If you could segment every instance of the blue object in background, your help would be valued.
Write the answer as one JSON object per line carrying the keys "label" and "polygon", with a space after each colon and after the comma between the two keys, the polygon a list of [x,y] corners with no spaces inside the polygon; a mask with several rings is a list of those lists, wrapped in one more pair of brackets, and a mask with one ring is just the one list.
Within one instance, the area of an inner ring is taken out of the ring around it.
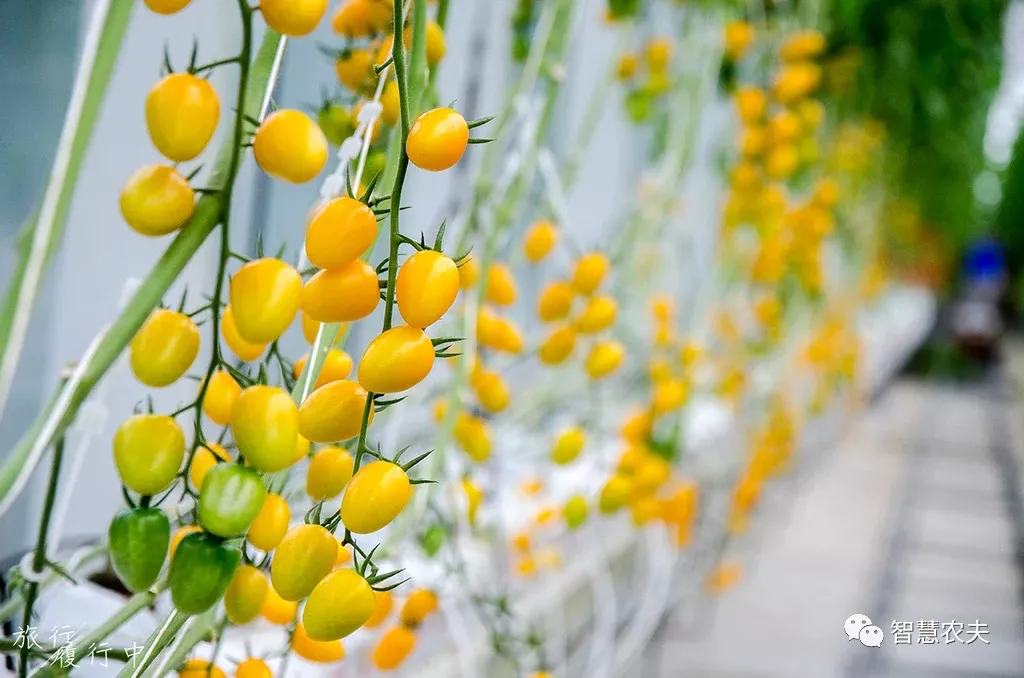
{"label": "blue object in background", "polygon": [[1003,280],[1007,274],[1005,253],[1003,248],[996,240],[990,238],[986,238],[977,241],[968,247],[964,256],[962,274],[966,285],[973,285],[997,282]]}

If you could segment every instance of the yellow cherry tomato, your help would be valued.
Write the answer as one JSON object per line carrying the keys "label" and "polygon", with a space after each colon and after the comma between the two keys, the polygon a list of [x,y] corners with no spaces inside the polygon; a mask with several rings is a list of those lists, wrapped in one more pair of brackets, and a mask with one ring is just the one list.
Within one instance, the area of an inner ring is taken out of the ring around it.
{"label": "yellow cherry tomato", "polygon": [[585,370],[591,379],[599,379],[609,375],[619,367],[625,356],[625,347],[620,343],[613,340],[603,340],[595,343],[588,354],[585,363]]}
{"label": "yellow cherry tomato", "polygon": [[138,414],[132,416],[120,425],[115,434],[113,444],[115,466],[123,483],[129,489],[142,495],[154,495],[168,488],[176,478],[185,455],[185,441],[183,432],[175,420],[169,416],[152,414]]}
{"label": "yellow cherry tomato", "polygon": [[609,478],[603,486],[600,493],[598,506],[601,512],[607,514],[614,513],[624,506],[633,490],[633,484],[627,477],[619,474],[615,474]]}
{"label": "yellow cherry tomato", "polygon": [[538,349],[538,358],[544,365],[557,365],[562,363],[570,356],[574,349],[577,335],[575,327],[565,326],[556,329],[547,337]]}
{"label": "yellow cherry tomato", "polygon": [[302,623],[298,623],[292,636],[292,650],[299,656],[306,660],[318,663],[333,663],[344,659],[346,653],[340,640],[328,641],[316,641],[309,638]]}
{"label": "yellow cherry tomato", "polygon": [[454,303],[460,289],[460,270],[452,259],[439,252],[428,250],[424,250],[415,253],[402,264],[397,275],[396,286],[396,295],[399,311],[408,325],[417,328],[426,328],[444,316]]}
{"label": "yellow cherry tomato", "polygon": [[634,502],[631,507],[631,515],[632,521],[636,526],[640,527],[648,524],[657,518],[660,511],[660,505],[656,498],[645,496]]}
{"label": "yellow cherry tomato", "polygon": [[205,660],[193,658],[188,660],[180,671],[178,671],[178,678],[227,678],[225,672],[218,667]]}
{"label": "yellow cherry tomato", "polygon": [[[351,358],[346,352],[339,349],[331,348],[326,355],[319,374],[313,388],[318,388],[328,383],[345,379],[352,372],[353,362]],[[294,365],[293,373],[296,380],[300,377],[308,360],[308,353],[301,357]]]}
{"label": "yellow cherry tomato", "polygon": [[320,327],[320,322],[313,319],[305,310],[301,310],[301,329],[303,336],[307,343],[313,344]]}
{"label": "yellow cherry tomato", "polygon": [[415,632],[403,625],[398,625],[388,630],[381,638],[373,651],[372,658],[373,666],[382,671],[391,671],[400,667],[415,648],[416,640]]}
{"label": "yellow cherry tomato", "polygon": [[514,322],[506,318],[499,316],[487,307],[481,307],[478,312],[476,333],[478,343],[493,350],[516,354],[522,352],[524,344],[522,332]]}
{"label": "yellow cherry tomato", "polygon": [[611,263],[603,253],[590,253],[582,256],[576,263],[572,277],[572,286],[577,293],[589,295],[603,282]]}
{"label": "yellow cherry tomato", "polygon": [[339,268],[361,257],[375,243],[378,228],[376,218],[371,209],[363,203],[350,197],[341,197],[326,202],[316,210],[309,222],[306,232],[305,250],[310,263],[320,268],[327,269]]}
{"label": "yellow cherry tomato", "polygon": [[508,306],[514,304],[517,296],[517,288],[515,279],[508,267],[501,263],[495,263],[489,268],[486,284],[486,300],[498,306]]}
{"label": "yellow cherry tomato", "polygon": [[645,410],[640,410],[634,412],[627,417],[622,426],[621,431],[622,436],[628,441],[637,444],[645,443],[652,430],[653,422],[651,414]]}
{"label": "yellow cherry tomato", "polygon": [[310,595],[316,585],[334,569],[340,542],[325,528],[316,524],[303,524],[291,528],[277,546],[271,565],[271,582],[275,591],[286,600],[298,601]]}
{"label": "yellow cherry tomato", "polygon": [[366,37],[382,31],[389,27],[392,19],[393,4],[382,0],[348,0],[340,5],[332,21],[332,28],[340,35],[351,38]]}
{"label": "yellow cherry tomato", "polygon": [[310,33],[315,29],[326,12],[329,0],[261,0],[259,5],[260,11],[269,27],[281,34],[294,37],[304,36]]}
{"label": "yellow cherry tomato", "polygon": [[225,426],[229,424],[234,408],[241,393],[241,387],[229,373],[223,370],[217,370],[211,376],[203,398],[202,409],[209,419],[218,425]]}
{"label": "yellow cherry tomato", "polygon": [[373,75],[373,56],[368,50],[360,49],[350,49],[342,53],[335,63],[335,70],[339,81],[349,89],[355,92],[359,91],[370,82]]}
{"label": "yellow cherry tomato", "polygon": [[284,599],[274,590],[272,586],[268,586],[264,600],[260,611],[260,615],[273,624],[284,625],[289,624],[296,619],[298,607],[298,603],[293,601],[288,601]]}
{"label": "yellow cherry tomato", "polygon": [[[433,67],[437,65],[444,57],[446,53],[446,43],[444,31],[435,21],[428,19],[425,36],[426,48],[426,54],[428,66]],[[403,34],[403,41],[407,49],[411,49],[412,45],[412,27],[408,25]]]}
{"label": "yellow cherry tomato", "polygon": [[414,628],[423,622],[426,617],[438,609],[438,602],[436,594],[432,591],[427,589],[419,589],[411,593],[403,605],[400,612],[400,621],[407,627]]}
{"label": "yellow cherry tomato", "polygon": [[197,491],[201,490],[204,479],[209,470],[220,461],[230,461],[230,456],[228,452],[223,446],[211,442],[197,448],[192,460],[189,470],[189,478],[193,488]]}
{"label": "yellow cherry tomato", "polygon": [[657,37],[649,40],[645,48],[645,56],[649,69],[653,71],[660,71],[666,68],[672,55],[672,45],[669,39],[662,37]]}
{"label": "yellow cherry tomato", "polygon": [[375,591],[375,606],[372,614],[363,625],[366,628],[375,628],[385,621],[391,613],[393,606],[393,597],[391,591]]}
{"label": "yellow cherry tomato", "polygon": [[313,320],[323,323],[333,323],[355,321],[370,315],[376,308],[380,300],[380,289],[376,272],[373,267],[361,260],[356,260],[336,269],[320,271],[307,281],[302,291],[301,300],[302,308]]}
{"label": "yellow cherry tomato", "polygon": [[540,220],[532,225],[526,234],[523,244],[524,254],[530,262],[536,263],[544,259],[550,252],[558,240],[558,229],[550,220]]}
{"label": "yellow cherry tomato", "polygon": [[266,344],[250,342],[243,338],[239,332],[231,305],[229,303],[225,308],[220,321],[222,337],[230,350],[242,361],[251,362],[260,358],[266,349]]}
{"label": "yellow cherry tomato", "polygon": [[178,546],[184,538],[190,534],[202,532],[202,528],[197,525],[188,525],[178,528],[172,536],[169,545],[169,553],[168,558],[169,560],[173,558]]}
{"label": "yellow cherry tomato", "polygon": [[563,516],[570,530],[574,530],[581,526],[586,520],[589,512],[588,506],[585,498],[581,496],[574,496],[567,501],[562,510]]}
{"label": "yellow cherry tomato", "polygon": [[184,314],[164,309],[155,309],[133,338],[130,347],[130,365],[135,376],[145,385],[156,388],[170,385],[182,377],[195,360],[199,350],[200,336],[198,328],[192,320]]}
{"label": "yellow cherry tomato", "polygon": [[353,474],[354,460],[351,454],[347,450],[332,446],[318,450],[314,455],[308,467],[306,482],[307,494],[315,501],[333,498],[339,495],[351,479]]}
{"label": "yellow cherry tomato", "polygon": [[471,257],[466,257],[458,266],[461,289],[469,289],[473,287],[479,278],[480,272],[478,263]]}
{"label": "yellow cherry tomato", "polygon": [[303,624],[307,633],[311,639],[319,641],[337,640],[346,637],[363,626],[372,617],[376,607],[374,591],[363,576],[351,569],[339,569],[332,572],[316,585],[305,604],[303,612]]}
{"label": "yellow cherry tomato", "polygon": [[470,383],[482,407],[488,411],[497,413],[506,409],[511,400],[511,391],[508,385],[499,373],[476,367],[471,376]]}
{"label": "yellow cherry tomato", "polygon": [[358,376],[360,385],[370,393],[392,393],[408,390],[423,380],[430,372],[435,359],[435,349],[429,337],[420,329],[408,326],[400,326],[386,331],[370,342],[359,363]]}
{"label": "yellow cherry tomato", "polygon": [[590,297],[582,313],[576,322],[576,327],[579,333],[586,334],[596,333],[608,328],[614,323],[617,316],[618,304],[613,298],[602,295],[595,295]]}
{"label": "yellow cherry tomato", "polygon": [[303,112],[289,109],[280,109],[269,115],[257,130],[253,140],[253,153],[258,165],[268,174],[281,180],[293,183],[305,183],[316,177],[327,163],[328,142],[319,126]]}
{"label": "yellow cherry tomato", "polygon": [[461,159],[466,150],[469,139],[469,128],[463,116],[450,108],[436,108],[421,114],[414,123],[407,138],[406,149],[410,162],[420,168],[429,171],[441,171],[451,168]]}
{"label": "yellow cherry tomato", "polygon": [[179,229],[193,214],[195,207],[194,193],[187,180],[173,167],[153,164],[142,167],[129,178],[122,191],[120,201],[121,212],[127,224],[139,234],[147,236],[162,236]]}
{"label": "yellow cherry tomato", "polygon": [[352,555],[348,548],[339,543],[338,550],[338,556],[335,563],[335,568],[343,567],[353,559]]}
{"label": "yellow cherry tomato", "polygon": [[368,534],[378,531],[390,523],[404,509],[412,494],[412,486],[406,473],[400,466],[387,461],[375,461],[362,467],[349,482],[341,503],[341,520],[345,527],[355,534]]}
{"label": "yellow cherry tomato", "polygon": [[[356,437],[360,432],[363,413],[368,396],[367,391],[354,381],[342,380],[329,383],[315,390],[303,403],[299,410],[299,431],[302,436],[313,442],[322,443],[331,443]],[[371,408],[368,423],[372,423],[375,411]]]}
{"label": "yellow cherry tomato", "polygon": [[226,615],[231,622],[238,625],[245,625],[257,617],[262,607],[269,587],[266,577],[262,571],[252,565],[244,564],[237,569],[224,595],[224,602]]}
{"label": "yellow cherry tomato", "polygon": [[686,403],[689,390],[686,383],[679,379],[670,378],[657,383],[654,388],[651,410],[654,414],[663,414],[678,409]]}
{"label": "yellow cherry tomato", "polygon": [[491,443],[490,432],[486,422],[482,419],[461,411],[457,416],[454,426],[453,436],[460,446],[472,460],[481,464],[489,459],[491,452]]}
{"label": "yellow cherry tomato", "polygon": [[267,494],[260,510],[247,531],[246,538],[252,545],[261,550],[268,552],[276,548],[287,532],[291,516],[290,509],[286,500],[280,494]]}
{"label": "yellow cherry tomato", "polygon": [[151,140],[158,151],[173,162],[184,162],[194,159],[204,150],[213,135],[220,117],[220,104],[216,91],[207,79],[183,72],[167,75],[151,89],[146,98],[145,110],[147,126]]}
{"label": "yellow cherry tomato", "polygon": [[551,459],[557,464],[563,465],[570,463],[576,459],[582,451],[585,441],[585,436],[583,430],[578,427],[571,427],[561,432],[556,439],[551,451]]}
{"label": "yellow cherry tomato", "polygon": [[266,662],[261,659],[252,657],[245,660],[238,665],[235,670],[235,678],[273,678],[273,674]]}
{"label": "yellow cherry tomato", "polygon": [[768,105],[767,97],[763,91],[755,87],[741,87],[736,91],[735,100],[740,119],[744,122],[749,124],[758,122],[765,115]]}
{"label": "yellow cherry tomato", "polygon": [[230,279],[230,301],[235,323],[240,336],[249,343],[264,344],[277,340],[289,327],[297,314],[303,287],[301,276],[294,267],[277,258],[263,258],[247,262]]}
{"label": "yellow cherry tomato", "polygon": [[181,10],[189,4],[192,0],[144,0],[144,2],[149,9],[155,13],[163,15],[168,15],[173,14]]}
{"label": "yellow cherry tomato", "polygon": [[262,472],[273,473],[288,467],[293,461],[299,429],[297,408],[289,393],[281,388],[264,385],[256,385],[245,389],[239,396],[232,413],[230,425],[233,437],[240,453],[250,465]]}
{"label": "yellow cherry tomato", "polygon": [[384,124],[394,127],[400,119],[400,99],[398,86],[396,80],[389,80],[385,86],[380,99],[382,110],[381,116]]}

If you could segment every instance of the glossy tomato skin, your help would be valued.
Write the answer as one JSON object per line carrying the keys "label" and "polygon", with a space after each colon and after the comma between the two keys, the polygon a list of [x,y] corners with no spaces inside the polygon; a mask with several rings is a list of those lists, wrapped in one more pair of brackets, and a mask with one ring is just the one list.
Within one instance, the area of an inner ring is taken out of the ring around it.
{"label": "glossy tomato skin", "polygon": [[248,529],[263,505],[266,495],[266,488],[263,481],[255,470],[235,464],[216,464],[207,472],[201,489],[198,504],[198,515],[200,523],[207,532],[223,538],[232,538],[242,536]]}
{"label": "glossy tomato skin", "polygon": [[307,474],[306,483],[307,494],[315,501],[333,498],[339,495],[350,480],[353,474],[354,460],[351,454],[343,448],[331,446],[317,451],[310,461]]}
{"label": "glossy tomato skin", "polygon": [[304,524],[291,528],[276,549],[271,565],[271,581],[276,592],[285,600],[298,601],[310,595],[316,585],[332,570],[337,559],[338,541],[329,531],[320,525]]}
{"label": "glossy tomato skin", "polygon": [[387,461],[375,461],[362,467],[350,481],[343,497],[341,508],[341,519],[346,528],[357,534],[367,534],[375,532],[383,528],[399,515],[411,497],[412,487],[405,471],[397,465]]}
{"label": "glossy tomato skin", "polygon": [[286,331],[293,321],[299,309],[303,283],[300,275],[296,269],[280,259],[267,257],[246,262],[230,279],[230,301],[239,335],[246,341],[256,344],[266,344],[276,340]]}
{"label": "glossy tomato skin", "polygon": [[220,104],[216,91],[207,79],[183,72],[167,75],[152,88],[147,96],[145,109],[147,126],[153,145],[166,157],[175,162],[184,162],[194,159],[204,150],[213,135],[220,117]]}
{"label": "glossy tomato skin", "polygon": [[220,461],[230,461],[230,455],[224,447],[216,443],[211,442],[197,448],[189,468],[189,479],[195,492],[199,492],[202,487],[204,479],[211,468]]}
{"label": "glossy tomato skin", "polygon": [[305,36],[315,29],[326,12],[329,0],[261,0],[260,9],[267,23],[272,29],[284,35],[295,37]]}
{"label": "glossy tomato skin", "polygon": [[278,179],[292,183],[305,183],[316,177],[326,164],[328,152],[327,140],[319,126],[300,110],[280,109],[266,117],[253,138],[253,153],[258,165],[268,174]]}
{"label": "glossy tomato skin", "polygon": [[396,297],[400,313],[409,326],[422,329],[428,327],[445,315],[456,300],[460,287],[459,269],[453,260],[441,253],[430,250],[424,250],[415,253],[405,261],[398,272],[396,284]]}
{"label": "glossy tomato skin", "polygon": [[370,315],[376,308],[380,300],[380,288],[376,272],[369,264],[360,260],[356,260],[336,269],[323,270],[311,277],[303,288],[301,298],[302,309],[315,321],[323,323],[335,323],[356,321]]}
{"label": "glossy tomato skin", "polygon": [[269,585],[263,572],[252,565],[244,564],[237,569],[224,595],[224,600],[226,615],[231,622],[238,625],[247,624],[258,616],[266,596]]}
{"label": "glossy tomato skin", "polygon": [[265,499],[261,508],[249,528],[247,538],[253,546],[267,552],[272,551],[281,541],[287,532],[291,514],[287,501],[280,494],[268,494]]}
{"label": "glossy tomato skin", "polygon": [[370,393],[393,393],[408,390],[426,378],[433,366],[435,358],[435,349],[429,337],[420,329],[407,326],[401,326],[386,331],[371,341],[360,361],[358,372],[360,385]]}
{"label": "glossy tomato skin", "polygon": [[319,641],[339,640],[346,637],[363,626],[372,616],[376,607],[374,591],[364,577],[351,569],[339,569],[330,573],[316,585],[309,597],[303,611],[303,623],[307,633],[311,639]]}
{"label": "glossy tomato skin", "polygon": [[111,565],[121,581],[130,592],[137,593],[149,589],[157,580],[168,552],[170,537],[170,523],[168,517],[159,508],[135,508],[119,512],[110,523],[108,538]]}
{"label": "glossy tomato skin", "polygon": [[180,543],[171,564],[169,579],[172,601],[179,612],[188,615],[200,614],[211,608],[223,597],[239,565],[241,557],[240,551],[217,538],[204,533],[195,533],[187,536]]}
{"label": "glossy tomato skin", "polygon": [[[328,383],[345,379],[350,375],[353,365],[351,357],[344,351],[331,347],[325,357],[319,373],[313,387],[318,388]],[[298,380],[307,363],[310,354],[306,353],[295,362],[293,376]]]}
{"label": "glossy tomato skin", "polygon": [[308,636],[302,623],[298,623],[292,637],[292,650],[299,656],[309,661],[317,663],[333,663],[344,659],[346,653],[340,641],[315,641]]}
{"label": "glossy tomato skin", "polygon": [[420,115],[413,124],[406,143],[406,149],[410,162],[422,169],[435,172],[449,169],[459,161],[465,152],[469,139],[469,128],[463,116],[450,108],[436,108]]}
{"label": "glossy tomato skin", "polygon": [[284,600],[272,587],[268,585],[266,595],[259,614],[265,619],[274,624],[282,625],[289,624],[295,620],[297,614],[298,606],[296,602]]}
{"label": "glossy tomato skin", "polygon": [[192,0],[144,0],[147,7],[155,13],[165,15],[173,14],[181,10],[189,4]]}
{"label": "glossy tomato skin", "polygon": [[186,179],[175,168],[164,165],[154,164],[142,167],[129,177],[122,190],[120,201],[121,212],[127,224],[139,234],[152,237],[165,235],[177,230],[187,222],[196,209],[194,192]]}
{"label": "glossy tomato skin", "polygon": [[225,308],[221,317],[221,334],[229,349],[242,361],[251,362],[260,358],[266,350],[266,344],[249,342],[240,335],[232,307],[229,303]]}
{"label": "glossy tomato skin", "polygon": [[219,425],[224,426],[229,425],[234,408],[241,393],[241,387],[226,370],[218,370],[213,373],[207,386],[202,405],[203,411],[211,421]]}
{"label": "glossy tomato skin", "polygon": [[[356,437],[360,432],[363,413],[369,396],[366,390],[352,380],[339,380],[327,384],[315,390],[303,403],[299,410],[299,433],[312,442],[323,443],[332,443]],[[368,423],[372,423],[375,414],[370,408]]]}
{"label": "glossy tomato skin", "polygon": [[165,387],[177,381],[192,365],[198,353],[200,342],[200,333],[194,322],[184,314],[164,309],[158,309],[153,311],[132,340],[130,347],[130,364],[133,372],[140,382],[154,388]]}
{"label": "glossy tomato skin", "polygon": [[263,385],[255,385],[244,390],[239,397],[231,416],[231,431],[241,455],[255,468],[263,472],[272,473],[282,470],[293,463],[299,433],[298,410],[290,394],[280,388]]}
{"label": "glossy tomato skin", "polygon": [[174,419],[168,416],[151,414],[138,414],[131,417],[120,426],[115,434],[113,446],[115,464],[122,481],[129,489],[142,495],[153,495],[163,491],[173,483],[181,466],[185,452],[184,434]]}
{"label": "glossy tomato skin", "polygon": [[361,257],[375,242],[378,230],[377,220],[371,209],[363,203],[350,197],[341,197],[326,202],[315,211],[307,226],[305,246],[308,259],[314,265],[323,269],[339,268]]}

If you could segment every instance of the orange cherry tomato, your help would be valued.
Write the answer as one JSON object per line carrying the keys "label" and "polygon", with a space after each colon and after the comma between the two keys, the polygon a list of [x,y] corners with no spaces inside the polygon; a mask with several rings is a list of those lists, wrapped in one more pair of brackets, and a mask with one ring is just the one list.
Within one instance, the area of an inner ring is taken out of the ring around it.
{"label": "orange cherry tomato", "polygon": [[302,291],[301,300],[303,310],[313,319],[322,323],[331,323],[355,321],[370,315],[376,308],[380,300],[380,289],[376,272],[370,265],[360,260],[356,260],[337,269],[320,271],[307,281]]}
{"label": "orange cherry tomato", "polygon": [[430,171],[441,171],[451,168],[461,159],[467,148],[469,139],[469,128],[463,116],[450,108],[436,108],[420,115],[411,128],[406,145],[406,149],[410,162],[422,169]]}
{"label": "orange cherry tomato", "polygon": [[460,278],[459,269],[453,260],[441,253],[431,250],[424,250],[415,253],[403,263],[398,273],[396,283],[396,295],[399,312],[410,327],[425,328],[442,318],[455,302],[460,286]]}

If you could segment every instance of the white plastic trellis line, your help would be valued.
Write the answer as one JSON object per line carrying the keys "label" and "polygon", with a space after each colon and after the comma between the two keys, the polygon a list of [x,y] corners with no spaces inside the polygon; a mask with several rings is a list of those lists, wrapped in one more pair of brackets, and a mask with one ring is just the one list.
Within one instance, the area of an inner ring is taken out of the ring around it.
{"label": "white plastic trellis line", "polygon": [[62,142],[58,149],[43,199],[42,209],[36,223],[24,279],[16,301],[8,345],[0,361],[0,417],[3,414],[12,386],[21,351],[23,347],[37,292],[41,282],[51,235],[54,229],[58,198],[69,168],[74,140],[80,123],[91,73],[99,51],[102,31],[111,5],[111,0],[97,0],[82,53],[82,60],[77,73],[60,138]]}
{"label": "white plastic trellis line", "polygon": [[560,223],[561,228],[566,231],[570,230],[569,208],[566,194],[557,170],[553,153],[547,148],[542,148],[538,156],[538,164],[548,192],[548,197]]}

